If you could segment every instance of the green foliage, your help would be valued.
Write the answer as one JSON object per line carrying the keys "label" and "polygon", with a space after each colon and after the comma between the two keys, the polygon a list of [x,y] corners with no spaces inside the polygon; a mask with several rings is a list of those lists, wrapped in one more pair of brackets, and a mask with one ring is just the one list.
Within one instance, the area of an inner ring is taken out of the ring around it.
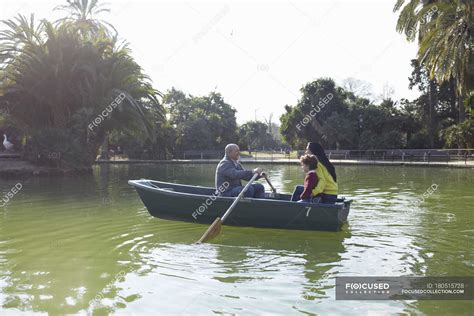
{"label": "green foliage", "polygon": [[257,149],[261,150],[265,148],[269,149],[274,148],[277,144],[273,137],[269,132],[268,125],[262,122],[258,121],[249,121],[239,127],[239,142],[241,149],[252,151]]}
{"label": "green foliage", "polygon": [[351,120],[350,116],[339,114],[338,112],[334,112],[325,120],[324,125],[321,126],[322,140],[328,144],[329,147],[332,144],[336,144],[341,148],[356,148],[358,140],[358,129],[357,120]]}
{"label": "green foliage", "polygon": [[[459,120],[459,113],[457,108],[460,102],[456,92],[455,79],[440,84],[435,81],[429,79],[427,70],[416,60],[412,60],[413,71],[410,79],[410,88],[417,88],[421,93],[420,97],[412,101],[403,100],[403,105],[402,110],[411,120],[403,122],[407,125],[410,132],[407,138],[407,148],[428,148],[430,141],[430,132],[434,142],[434,147],[443,147],[447,146],[445,137],[443,137],[445,130]],[[437,101],[430,111],[430,97]],[[466,98],[464,103],[469,104],[471,98]],[[430,84],[434,89],[430,92]],[[432,122],[430,122],[430,116],[432,116]]]}
{"label": "green foliage", "polygon": [[332,79],[324,78],[308,83],[300,89],[302,96],[295,107],[285,106],[286,113],[280,119],[281,124],[280,131],[284,140],[292,146],[301,148],[305,146],[308,139],[319,141],[329,146],[334,145],[338,140],[347,138],[349,135],[340,135],[333,126],[329,126],[323,127],[324,123],[333,113],[337,113],[343,116],[348,113],[348,108],[345,102],[346,95],[342,89],[337,87]]}
{"label": "green foliage", "polygon": [[[295,107],[285,106],[286,112],[281,118],[281,126],[280,130],[286,141],[291,145],[297,148],[303,148],[308,141],[317,141],[323,144],[326,148],[337,149],[352,149],[399,148],[405,145],[405,135],[408,131],[409,124],[402,124],[410,119],[397,108],[392,100],[385,100],[378,106],[371,104],[369,100],[355,96],[352,92],[347,92],[341,88],[336,86],[331,79],[319,79],[306,85],[301,89],[302,95]],[[329,93],[333,97],[327,102]]]}
{"label": "green foliage", "polygon": [[78,169],[84,166],[90,166],[94,160],[91,160],[92,155],[82,146],[81,141],[77,139],[78,135],[72,129],[50,128],[43,128],[34,132],[28,137],[28,141],[24,149],[24,154],[26,158],[31,161],[40,164],[60,167],[64,167],[70,169]]}
{"label": "green foliage", "polygon": [[[410,88],[418,88],[421,93],[420,97],[412,101],[403,99],[399,105],[390,99],[383,100],[377,105],[364,98],[358,97],[351,92],[335,86],[330,79],[320,79],[309,83],[301,89],[302,95],[295,106],[285,106],[286,112],[280,118],[281,124],[280,131],[286,141],[295,148],[303,148],[308,141],[317,141],[330,149],[382,149],[405,148],[435,148],[472,145],[470,141],[470,123],[464,123],[458,126],[453,126],[459,117],[456,108],[457,97],[454,80],[439,84],[435,81],[430,80],[426,71],[417,61],[412,60],[413,72],[410,78]],[[328,92],[334,94],[334,98],[321,109],[311,105],[318,104]],[[473,103],[473,97],[466,98],[466,104]],[[436,100],[431,109],[430,98]],[[313,111],[314,116],[309,114],[315,109],[319,111]]]}
{"label": "green foliage", "polygon": [[297,127],[297,125],[302,118],[301,114],[296,107],[292,107],[287,105],[285,107],[286,114],[285,112],[280,118],[280,132],[283,138],[287,143],[296,148],[303,148],[306,144],[306,139],[300,137],[301,132]]}
{"label": "green foliage", "polygon": [[407,143],[407,148],[426,149],[427,149],[431,146],[428,146],[429,142],[428,132],[424,129],[413,134],[409,139]]}
{"label": "green foliage", "polygon": [[473,148],[474,144],[474,124],[469,120],[449,127],[442,131],[442,135],[448,148]]}
{"label": "green foliage", "polygon": [[377,133],[372,130],[365,130],[361,135],[361,142],[360,149],[366,150],[369,149],[388,149],[403,148],[404,146],[402,132],[394,130],[388,131],[382,134]]}
{"label": "green foliage", "polygon": [[[94,19],[92,15],[106,10],[95,1],[68,1],[69,5],[60,7],[72,9],[72,15],[53,24],[45,20],[37,23],[32,15],[30,19],[20,15],[11,20],[2,21],[6,28],[0,32],[0,63],[4,77],[0,84],[0,108],[7,110],[30,141],[51,145],[44,140],[42,131],[50,128],[55,131],[62,131],[77,143],[77,147],[66,147],[70,150],[78,150],[77,157],[81,157],[86,152],[89,158],[69,161],[65,163],[84,163],[89,164],[95,159],[99,148],[108,133],[119,130],[155,141],[156,130],[161,125],[155,124],[157,117],[164,122],[164,110],[158,101],[159,92],[153,88],[149,79],[131,56],[131,52],[126,45],[120,45],[100,21]],[[94,126],[90,124],[108,108],[107,117]],[[53,132],[44,132],[59,142],[57,146],[64,147],[63,139],[55,136]],[[35,143],[28,147],[30,151],[41,148]],[[40,149],[53,152],[57,151],[56,144],[50,148]],[[74,155],[63,154],[62,159],[74,158]],[[118,103],[117,96],[124,96]]]}
{"label": "green foliage", "polygon": [[210,149],[223,148],[226,144],[238,141],[236,131],[237,127],[235,114],[236,110],[226,103],[220,94],[212,91],[208,96],[203,96],[199,97],[190,95],[186,95],[181,91],[172,88],[163,98],[163,102],[170,114],[169,122],[174,127],[176,134],[176,150],[205,149]]}
{"label": "green foliage", "polygon": [[56,22],[66,24],[70,24],[79,29],[81,34],[86,37],[92,37],[103,32],[112,37],[117,32],[113,25],[103,20],[95,18],[98,14],[105,12],[110,12],[105,3],[101,3],[97,0],[67,0],[67,4],[55,7],[55,10],[65,11],[69,15]]}
{"label": "green foliage", "polygon": [[[172,157],[173,151],[196,149],[201,150],[223,148],[227,143],[236,142],[249,150],[275,147],[281,145],[264,122],[248,122],[237,128],[234,108],[227,104],[219,93],[213,92],[206,96],[192,96],[173,88],[164,96],[154,89],[149,79],[133,58],[127,45],[118,42],[115,28],[106,21],[98,19],[98,14],[110,11],[97,0],[68,0],[66,4],[55,8],[68,14],[56,22],[36,21],[33,15],[28,18],[22,15],[2,22],[4,29],[0,31],[0,127],[9,134],[16,135],[17,142],[25,145],[26,156],[39,163],[66,166],[89,166],[95,159],[101,146],[113,148],[121,147],[131,158],[164,159]],[[422,94],[413,101],[403,100],[398,104],[387,98],[376,104],[363,97],[363,91],[350,90],[351,82],[357,84],[357,79],[352,78],[346,89],[338,87],[331,78],[322,78],[305,84],[301,89],[301,97],[295,105],[285,105],[285,112],[280,118],[280,133],[285,141],[294,148],[303,148],[307,141],[317,141],[330,149],[370,149],[448,147],[473,147],[473,121],[465,120],[464,110],[473,115],[474,64],[472,38],[474,26],[472,1],[459,0],[445,1],[398,0],[393,10],[400,11],[397,30],[404,33],[408,40],[419,40],[418,59],[412,61],[413,72],[410,78],[410,88],[417,88]],[[112,110],[97,124],[90,125],[108,108]],[[157,100],[163,96],[163,105]],[[116,96],[123,96],[119,103]]]}
{"label": "green foliage", "polygon": [[[459,0],[448,1],[438,0],[429,1],[419,0],[398,0],[393,11],[400,11],[397,26],[397,31],[404,33],[409,41],[418,40],[418,61],[426,70],[429,77],[441,84],[453,81],[458,96],[463,99],[467,96],[472,95],[474,90],[474,55],[473,51],[474,5],[473,1]],[[464,121],[464,102],[458,102],[459,114],[459,121]]]}

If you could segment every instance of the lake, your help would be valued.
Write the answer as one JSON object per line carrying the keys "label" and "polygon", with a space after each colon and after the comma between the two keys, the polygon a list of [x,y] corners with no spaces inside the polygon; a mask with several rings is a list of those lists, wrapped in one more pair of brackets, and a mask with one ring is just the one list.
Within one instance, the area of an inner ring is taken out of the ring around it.
{"label": "lake", "polygon": [[[354,199],[347,223],[340,232],[321,232],[244,228],[224,226],[221,235],[211,243],[199,245],[193,244],[209,226],[156,219],[150,216],[133,188],[126,183],[130,179],[148,178],[179,183],[213,186],[215,166],[206,164],[144,164],[140,165],[95,165],[93,175],[58,178],[32,178],[25,180],[0,180],[1,195],[11,193],[7,203],[0,203],[0,248],[0,315],[83,314],[103,315],[246,314],[390,315],[403,314],[432,315],[473,315],[474,301],[335,301],[334,278],[338,276],[474,276],[474,170],[470,169],[364,166],[337,166],[340,195]],[[301,184],[304,178],[300,166],[276,165],[263,165],[278,191],[291,192],[296,184]],[[430,187],[437,187],[432,194],[425,194]],[[244,164],[249,169],[255,164]]]}

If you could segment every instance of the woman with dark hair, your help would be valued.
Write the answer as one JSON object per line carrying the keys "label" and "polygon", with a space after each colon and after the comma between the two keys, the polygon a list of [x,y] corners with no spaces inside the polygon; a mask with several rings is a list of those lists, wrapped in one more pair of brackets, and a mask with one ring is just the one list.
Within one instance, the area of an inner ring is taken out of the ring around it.
{"label": "woman with dark hair", "polygon": [[327,157],[322,146],[318,143],[313,142],[309,142],[306,149],[306,153],[315,155],[317,157],[318,161],[316,172],[319,181],[317,185],[312,192],[312,196],[316,197],[322,203],[334,204],[337,199],[338,189],[336,173],[334,167]]}

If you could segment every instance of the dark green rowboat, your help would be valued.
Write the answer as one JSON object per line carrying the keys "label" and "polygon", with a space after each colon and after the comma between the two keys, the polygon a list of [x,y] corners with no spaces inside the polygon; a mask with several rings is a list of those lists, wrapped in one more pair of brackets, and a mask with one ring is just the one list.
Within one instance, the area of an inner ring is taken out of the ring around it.
{"label": "dark green rowboat", "polygon": [[[309,203],[298,203],[290,201],[291,196],[287,194],[278,194],[274,197],[266,192],[266,198],[262,199],[252,198],[244,198],[237,205],[225,223],[228,225],[305,230],[320,230],[339,231],[347,218],[352,200],[340,199],[335,204]],[[221,217],[232,203],[235,198],[216,196],[214,188],[177,184],[143,179],[127,181],[130,185],[134,186],[144,204],[152,216],[165,219],[176,220],[208,224],[212,223],[217,216]]]}

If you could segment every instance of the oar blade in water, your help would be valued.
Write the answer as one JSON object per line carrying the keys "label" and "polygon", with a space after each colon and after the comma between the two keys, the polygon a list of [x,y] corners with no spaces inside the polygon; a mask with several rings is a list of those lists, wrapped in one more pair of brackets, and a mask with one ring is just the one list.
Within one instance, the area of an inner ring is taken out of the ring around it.
{"label": "oar blade in water", "polygon": [[197,243],[203,243],[208,241],[214,238],[220,233],[222,224],[220,217],[217,217],[216,219],[199,240]]}

